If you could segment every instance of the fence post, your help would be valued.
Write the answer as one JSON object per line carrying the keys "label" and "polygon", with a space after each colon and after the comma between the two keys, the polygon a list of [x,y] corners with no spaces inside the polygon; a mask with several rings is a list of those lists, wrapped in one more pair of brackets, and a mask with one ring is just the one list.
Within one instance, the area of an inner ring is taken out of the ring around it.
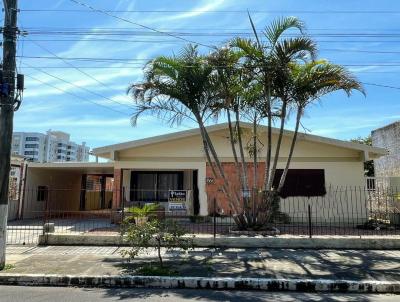
{"label": "fence post", "polygon": [[213,201],[213,233],[214,243],[214,247],[215,247],[216,231],[216,198],[214,198]]}
{"label": "fence post", "polygon": [[126,196],[125,191],[125,190],[126,189],[122,188],[122,207],[121,220],[122,218],[121,222],[124,221],[125,217],[125,194]]}
{"label": "fence post", "polygon": [[312,223],[311,210],[311,206],[312,205],[308,204],[308,218],[309,234],[309,238],[312,238]]}

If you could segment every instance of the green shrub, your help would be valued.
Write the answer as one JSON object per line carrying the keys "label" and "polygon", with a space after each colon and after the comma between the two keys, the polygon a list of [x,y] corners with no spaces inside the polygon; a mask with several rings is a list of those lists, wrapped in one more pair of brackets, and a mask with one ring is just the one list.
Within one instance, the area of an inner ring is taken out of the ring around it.
{"label": "green shrub", "polygon": [[121,231],[130,247],[130,249],[121,251],[122,256],[127,257],[131,260],[138,256],[140,252],[150,248],[154,248],[157,251],[160,267],[163,267],[163,260],[161,254],[161,248],[163,247],[167,249],[167,251],[176,248],[184,250],[188,250],[193,248],[193,242],[192,238],[184,237],[186,231],[174,222],[167,220],[161,221],[157,219],[152,219],[140,225],[134,224],[129,221],[125,221]]}
{"label": "green shrub", "polygon": [[152,204],[145,204],[141,207],[132,207],[128,209],[128,212],[132,214],[133,214],[134,217],[148,217],[152,215],[159,209],[159,205],[155,203],[150,203]]}

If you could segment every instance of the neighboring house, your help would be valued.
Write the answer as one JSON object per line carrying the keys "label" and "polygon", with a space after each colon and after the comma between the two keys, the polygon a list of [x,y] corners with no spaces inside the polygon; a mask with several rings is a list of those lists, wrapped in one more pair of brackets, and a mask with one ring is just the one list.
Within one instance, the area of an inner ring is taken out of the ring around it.
{"label": "neighboring house", "polygon": [[20,216],[22,212],[23,191],[26,169],[26,162],[24,157],[15,155],[11,157],[11,164],[9,181],[8,208],[8,220],[15,220]]}
{"label": "neighboring house", "polygon": [[89,159],[89,147],[87,147],[85,141],[80,145],[70,141],[70,135],[67,133],[59,131],[49,131],[45,134],[32,132],[13,132],[12,151],[13,154],[23,156],[31,161],[44,163],[45,162],[63,162],[67,161],[76,162],[87,162]]}
{"label": "neighboring house", "polygon": [[375,175],[379,177],[400,177],[400,121],[398,121],[378,129],[371,131],[372,144],[373,146],[387,149],[389,153],[381,157],[374,160]]}
{"label": "neighboring house", "polygon": [[371,133],[372,145],[376,147],[384,148],[388,150],[388,154],[374,160],[374,166],[376,179],[374,179],[375,185],[378,189],[385,189],[389,188],[394,192],[400,192],[400,121],[398,121],[381,128],[374,130]]}
{"label": "neighboring house", "polygon": [[[101,198],[92,209],[103,209],[109,206],[105,197],[107,182],[113,186],[112,208],[117,209],[133,202],[160,202],[166,205],[169,198],[169,190],[183,190],[187,192],[190,214],[208,215],[212,210],[212,202],[215,198],[218,203],[218,211],[222,214],[228,214],[230,210],[227,200],[221,190],[221,183],[213,177],[211,169],[206,162],[199,130],[194,129],[102,147],[92,150],[96,156],[109,160],[108,163],[80,163],[29,164],[27,187],[34,188],[44,186],[50,189],[63,189],[58,198],[53,198],[52,207],[74,210],[84,210],[89,208],[87,199],[89,179],[96,175],[101,177]],[[285,189],[285,195],[290,197],[281,201],[281,211],[294,212],[291,207],[292,197],[296,198],[296,212],[305,212],[310,199],[303,196],[324,196],[333,203],[319,203],[315,211],[330,216],[324,211],[342,211],[345,205],[358,210],[357,214],[366,216],[366,202],[362,198],[341,200],[341,208],[338,210],[339,202],[330,189],[347,188],[356,188],[363,190],[365,182],[363,164],[364,160],[375,159],[386,154],[386,150],[365,145],[307,134],[299,134],[298,140]],[[211,138],[222,161],[223,166],[231,184],[239,189],[231,150],[228,138],[229,134],[226,123],[207,127]],[[285,130],[278,168],[282,169],[288,154],[289,146],[293,132]],[[260,161],[258,171],[260,182],[264,169],[265,147],[259,155]],[[266,126],[260,126],[259,133],[260,146],[266,146]],[[251,125],[243,122],[242,127],[248,129],[250,135]],[[279,131],[274,129],[273,138],[275,142]],[[252,159],[247,157],[250,170]],[[322,218],[322,214],[315,219]]]}

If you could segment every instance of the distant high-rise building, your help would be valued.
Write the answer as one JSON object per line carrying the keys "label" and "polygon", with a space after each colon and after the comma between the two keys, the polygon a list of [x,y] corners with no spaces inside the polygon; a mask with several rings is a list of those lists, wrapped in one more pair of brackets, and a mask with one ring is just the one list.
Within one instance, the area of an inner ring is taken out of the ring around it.
{"label": "distant high-rise building", "polygon": [[32,161],[39,162],[64,162],[68,161],[75,162],[87,162],[89,159],[89,147],[87,147],[85,141],[80,145],[70,141],[70,134],[60,131],[53,131],[49,130],[46,134],[31,132],[17,132],[13,133],[12,149],[12,153],[16,155],[20,155]]}

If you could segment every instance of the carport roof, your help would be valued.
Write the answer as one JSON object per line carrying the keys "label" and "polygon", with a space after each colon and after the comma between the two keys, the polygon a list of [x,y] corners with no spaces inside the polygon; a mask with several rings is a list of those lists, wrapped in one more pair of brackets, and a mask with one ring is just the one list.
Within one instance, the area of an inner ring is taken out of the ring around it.
{"label": "carport roof", "polygon": [[31,169],[54,170],[58,170],[71,171],[80,172],[88,174],[95,173],[103,173],[112,174],[114,171],[114,163],[112,162],[103,163],[89,162],[67,162],[45,163],[38,163],[30,162],[27,167]]}

